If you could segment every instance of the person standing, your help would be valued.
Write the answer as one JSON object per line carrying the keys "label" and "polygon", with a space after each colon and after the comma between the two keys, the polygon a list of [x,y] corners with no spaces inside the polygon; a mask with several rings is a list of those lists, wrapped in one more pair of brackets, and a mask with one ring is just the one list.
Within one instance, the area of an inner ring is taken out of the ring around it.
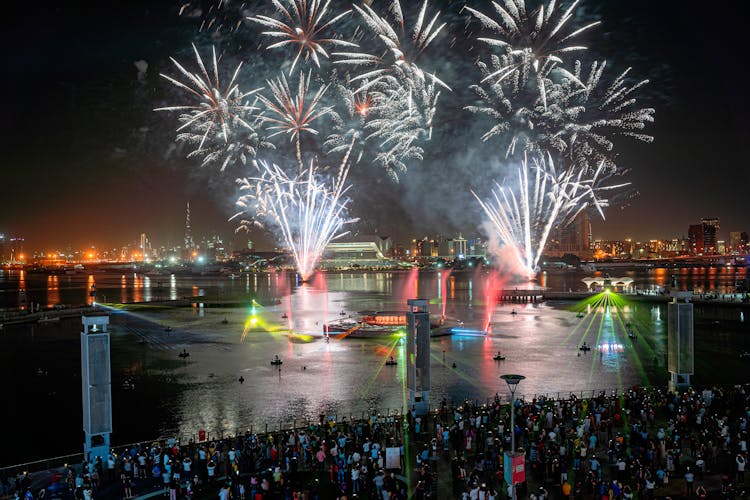
{"label": "person standing", "polygon": [[738,484],[744,484],[744,476],[746,463],[746,459],[742,453],[738,453],[735,460],[737,468],[737,477],[736,479]]}

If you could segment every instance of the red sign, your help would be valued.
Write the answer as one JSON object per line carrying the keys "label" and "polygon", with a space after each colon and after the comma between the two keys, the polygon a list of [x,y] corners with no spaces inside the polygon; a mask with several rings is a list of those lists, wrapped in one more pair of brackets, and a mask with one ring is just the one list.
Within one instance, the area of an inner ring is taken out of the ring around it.
{"label": "red sign", "polygon": [[514,457],[510,452],[506,452],[504,456],[504,478],[507,483],[519,484],[525,482],[525,454],[522,452],[517,452]]}

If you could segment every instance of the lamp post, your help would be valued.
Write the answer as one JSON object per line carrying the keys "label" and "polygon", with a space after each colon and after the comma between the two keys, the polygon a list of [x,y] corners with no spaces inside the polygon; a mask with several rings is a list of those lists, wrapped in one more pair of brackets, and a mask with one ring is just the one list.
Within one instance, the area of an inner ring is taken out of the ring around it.
{"label": "lamp post", "polygon": [[506,374],[499,377],[506,382],[511,394],[511,401],[510,405],[511,413],[511,450],[510,459],[511,471],[509,475],[506,474],[506,478],[509,477],[511,486],[512,495],[511,499],[515,500],[516,496],[515,485],[513,479],[515,452],[515,418],[514,397],[516,389],[519,383],[526,378],[525,376],[516,374]]}

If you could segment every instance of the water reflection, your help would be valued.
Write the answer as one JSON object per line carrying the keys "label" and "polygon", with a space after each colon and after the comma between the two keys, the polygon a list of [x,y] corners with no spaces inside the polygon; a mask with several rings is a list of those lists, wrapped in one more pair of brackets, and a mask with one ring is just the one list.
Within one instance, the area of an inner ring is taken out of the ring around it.
{"label": "water reflection", "polygon": [[47,277],[47,307],[50,308],[60,303],[59,286],[58,275],[51,275]]}

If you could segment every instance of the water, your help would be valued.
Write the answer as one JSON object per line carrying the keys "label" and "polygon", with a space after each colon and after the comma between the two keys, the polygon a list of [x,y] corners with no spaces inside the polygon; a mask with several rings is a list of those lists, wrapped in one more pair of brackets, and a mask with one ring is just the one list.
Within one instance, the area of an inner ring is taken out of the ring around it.
{"label": "water", "polygon": [[[88,301],[94,283],[99,301],[122,302],[195,297],[194,301],[220,301],[232,307],[161,308],[150,304],[132,308],[127,313],[113,308],[111,332],[115,444],[167,435],[195,436],[201,428],[214,435],[291,425],[294,420],[329,415],[357,415],[370,409],[402,409],[404,402],[404,346],[396,339],[348,339],[326,343],[320,333],[324,322],[365,309],[404,309],[407,297],[430,298],[431,314],[463,319],[468,326],[491,327],[490,337],[451,336],[432,340],[432,401],[474,399],[481,400],[507,392],[498,375],[519,372],[527,377],[518,390],[527,396],[620,388],[635,384],[663,384],[666,380],[665,366],[667,313],[664,306],[640,301],[594,308],[583,318],[577,318],[571,303],[497,304],[487,291],[503,287],[502,277],[480,272],[331,273],[317,276],[313,282],[299,287],[292,276],[282,272],[236,278],[122,275],[22,276],[5,272],[0,283],[0,304],[7,306],[25,297],[25,304],[81,303]],[[47,325],[7,325],[0,334],[0,390],[7,405],[3,416],[10,444],[0,452],[0,465],[78,451],[81,447],[79,320],[69,320]],[[696,307],[696,383],[733,383],[749,381],[746,370],[736,353],[750,349],[748,332],[739,307]],[[745,275],[742,268],[731,273],[698,274],[690,281],[711,290],[726,290]],[[570,274],[549,274],[545,285],[559,289],[571,288],[580,277]],[[660,271],[633,273],[640,289],[660,283]],[[625,323],[630,323],[640,336],[635,343],[626,336]],[[584,341],[603,350],[583,353],[577,347]],[[285,361],[279,371],[269,364],[276,353]],[[491,360],[499,349],[507,358],[505,362]],[[185,361],[176,356],[185,348],[191,355]],[[390,355],[399,365],[383,366]],[[252,316],[251,299],[260,304]],[[125,380],[134,382],[135,389],[126,388]]]}

